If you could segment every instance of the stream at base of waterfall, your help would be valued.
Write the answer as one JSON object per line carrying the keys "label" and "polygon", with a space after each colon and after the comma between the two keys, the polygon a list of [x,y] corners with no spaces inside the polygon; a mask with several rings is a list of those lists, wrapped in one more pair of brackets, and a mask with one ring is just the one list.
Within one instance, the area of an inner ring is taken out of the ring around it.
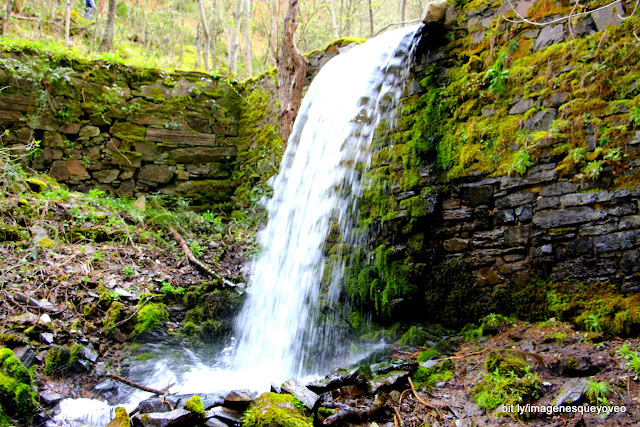
{"label": "stream at base of waterfall", "polygon": [[[306,93],[273,186],[273,196],[264,202],[268,212],[267,224],[258,237],[262,249],[259,258],[252,263],[247,300],[236,321],[234,335],[223,348],[215,350],[209,356],[178,345],[148,343],[146,351],[161,355],[152,361],[131,361],[129,379],[160,390],[173,382],[170,392],[182,394],[192,393],[223,394],[232,389],[246,389],[261,392],[292,377],[303,380],[323,374],[336,367],[347,366],[368,353],[353,354],[343,336],[336,332],[335,319],[321,313],[320,299],[324,305],[337,301],[343,284],[342,265],[331,265],[331,275],[325,275],[323,249],[329,230],[336,227],[344,239],[359,239],[349,229],[357,217],[356,202],[364,187],[362,173],[370,166],[372,135],[382,119],[393,122],[388,115],[395,110],[406,80],[418,25],[387,32],[336,56],[321,69]],[[60,403],[60,412],[50,425],[107,425],[113,408],[104,402],[88,399],[66,399]],[[126,393],[119,393],[119,404],[130,411],[151,394],[127,388]]]}

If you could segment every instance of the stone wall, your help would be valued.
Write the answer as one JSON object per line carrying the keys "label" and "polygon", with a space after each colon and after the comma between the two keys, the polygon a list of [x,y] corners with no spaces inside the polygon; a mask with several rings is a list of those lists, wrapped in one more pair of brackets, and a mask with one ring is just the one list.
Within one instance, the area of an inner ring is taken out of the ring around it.
{"label": "stone wall", "polygon": [[[474,1],[448,10],[445,23],[427,26],[418,50],[407,92],[400,106],[396,129],[379,129],[369,179],[371,183],[360,202],[360,225],[368,232],[364,258],[356,247],[345,251],[350,264],[347,287],[351,297],[382,320],[410,318],[461,326],[490,312],[544,315],[544,295],[534,302],[531,298],[546,283],[573,282],[576,286],[605,280],[617,284],[622,292],[640,291],[640,92],[638,88],[638,55],[630,52],[632,41],[624,35],[639,24],[637,16],[624,23],[618,16],[628,4],[622,2],[593,14],[541,27],[525,23],[512,24],[501,17],[516,18],[507,3]],[[536,21],[554,20],[570,12],[573,5],[545,0],[516,2],[518,13]],[[496,73],[505,70],[504,89],[495,91]],[[618,49],[628,44],[629,48],[618,58]]]}
{"label": "stone wall", "polygon": [[[276,171],[282,152],[282,142],[279,136],[275,98],[275,84],[269,72],[247,82],[239,83],[196,72],[164,72],[157,70],[135,69],[121,65],[54,57],[40,52],[11,51],[0,60],[0,85],[7,86],[0,93],[0,130],[8,130],[2,144],[13,146],[35,140],[40,140],[40,153],[31,160],[30,166],[37,171],[46,172],[60,182],[81,191],[97,188],[119,196],[135,196],[148,193],[159,193],[190,198],[195,205],[234,206],[236,189],[241,189],[240,205],[246,205],[247,195],[256,184],[261,184]],[[336,42],[326,49],[309,55],[311,66],[306,80],[310,81],[328,59],[338,54],[342,42]]]}

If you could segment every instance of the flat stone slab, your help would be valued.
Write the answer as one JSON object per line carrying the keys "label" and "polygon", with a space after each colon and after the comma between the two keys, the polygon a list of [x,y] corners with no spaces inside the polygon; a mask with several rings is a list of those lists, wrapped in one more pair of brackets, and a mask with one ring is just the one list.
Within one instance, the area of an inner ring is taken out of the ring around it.
{"label": "flat stone slab", "polygon": [[153,128],[147,128],[146,136],[145,139],[152,142],[161,143],[173,143],[178,145],[197,146],[215,146],[216,142],[216,136],[212,134],[206,134],[180,130],[173,130]]}

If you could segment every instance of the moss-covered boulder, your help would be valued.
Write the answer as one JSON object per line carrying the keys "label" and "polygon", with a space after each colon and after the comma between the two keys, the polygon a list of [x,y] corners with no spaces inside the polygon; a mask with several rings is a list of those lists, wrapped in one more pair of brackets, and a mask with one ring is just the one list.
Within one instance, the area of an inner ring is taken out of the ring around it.
{"label": "moss-covered boulder", "polygon": [[28,425],[32,420],[34,411],[37,407],[36,398],[36,390],[34,389],[33,380],[30,373],[20,360],[15,357],[12,350],[3,347],[0,351],[0,425],[10,425],[6,419],[7,417],[14,418],[23,423],[20,425]]}
{"label": "moss-covered boulder", "polygon": [[130,427],[130,419],[126,409],[122,407],[115,408],[115,418],[105,427]]}
{"label": "moss-covered boulder", "polygon": [[137,335],[149,331],[151,331],[168,320],[168,312],[166,306],[160,303],[148,303],[140,308],[136,320],[136,325],[133,332]]}
{"label": "moss-covered boulder", "polygon": [[312,426],[312,418],[305,413],[303,405],[293,396],[288,394],[265,393],[257,398],[254,402],[244,414],[244,422],[246,427],[273,427],[277,426],[286,427],[308,427]]}
{"label": "moss-covered boulder", "polygon": [[203,418],[205,413],[203,404],[201,399],[199,395],[194,395],[185,402],[184,409],[190,412],[198,418]]}

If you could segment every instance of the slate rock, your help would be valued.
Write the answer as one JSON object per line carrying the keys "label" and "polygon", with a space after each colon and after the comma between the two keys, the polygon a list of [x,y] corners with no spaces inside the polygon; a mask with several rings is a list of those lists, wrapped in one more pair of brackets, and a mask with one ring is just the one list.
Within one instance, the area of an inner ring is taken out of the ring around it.
{"label": "slate rock", "polygon": [[561,210],[554,210],[539,212],[535,212],[533,216],[533,224],[541,228],[557,228],[564,227],[568,225],[576,224],[604,219],[607,215],[607,212],[600,210],[595,210],[590,207],[574,207]]}
{"label": "slate rock", "polygon": [[193,417],[192,413],[184,409],[177,409],[172,411],[156,413],[145,413],[147,414],[138,413],[134,416],[139,424],[145,427],[156,427],[177,426],[184,425],[189,419]]}
{"label": "slate rock", "polygon": [[568,93],[563,91],[557,91],[553,93],[548,102],[549,106],[553,108],[557,108],[559,107],[567,101],[568,97]]}
{"label": "slate rock", "polygon": [[534,44],[534,50],[539,50],[552,45],[564,41],[564,24],[561,23],[556,25],[550,25],[546,26],[541,30],[539,35]]}
{"label": "slate rock", "polygon": [[544,197],[555,196],[561,196],[567,194],[572,193],[577,191],[579,187],[577,184],[570,183],[565,181],[552,184],[541,189],[539,195]]}
{"label": "slate rock", "polygon": [[25,367],[30,367],[34,360],[35,360],[36,354],[30,346],[21,346],[13,349],[13,352],[16,358],[17,358],[22,362]]}
{"label": "slate rock", "polygon": [[395,384],[403,382],[409,376],[409,372],[405,371],[392,371],[387,373],[379,375],[375,377],[370,381],[371,387],[371,393],[377,393],[381,389],[386,388],[388,389],[394,386]]}
{"label": "slate rock", "polygon": [[173,396],[167,396],[163,399],[159,397],[153,397],[141,402],[139,405],[139,411],[141,414],[152,413],[161,413],[168,412],[176,408],[180,399]]}
{"label": "slate rock", "polygon": [[294,396],[301,402],[310,410],[313,411],[318,403],[319,401],[319,396],[308,388],[303,384],[295,378],[292,378],[282,384],[282,390]]}
{"label": "slate rock", "polygon": [[546,131],[550,129],[557,116],[557,110],[553,108],[549,108],[538,112],[528,119],[525,123],[525,129],[532,131]]}
{"label": "slate rock", "polygon": [[569,405],[574,404],[580,401],[584,395],[587,389],[588,381],[582,378],[574,378],[567,381],[561,386],[553,400],[551,405],[558,406],[565,404]]}
{"label": "slate rock", "polygon": [[243,422],[242,415],[236,411],[226,408],[219,406],[217,406],[205,412],[205,418],[210,419],[216,419],[222,422],[228,426],[241,426]]}
{"label": "slate rock", "polygon": [[611,6],[606,8],[595,11],[591,13],[595,25],[599,32],[606,30],[607,26],[616,26],[621,24],[625,21],[618,15],[624,16],[624,9],[621,1],[620,0],[611,4]]}
{"label": "slate rock", "polygon": [[510,115],[515,115],[522,114],[530,109],[534,106],[534,103],[533,99],[528,98],[530,99],[521,99],[514,104],[511,108],[508,113]]}

